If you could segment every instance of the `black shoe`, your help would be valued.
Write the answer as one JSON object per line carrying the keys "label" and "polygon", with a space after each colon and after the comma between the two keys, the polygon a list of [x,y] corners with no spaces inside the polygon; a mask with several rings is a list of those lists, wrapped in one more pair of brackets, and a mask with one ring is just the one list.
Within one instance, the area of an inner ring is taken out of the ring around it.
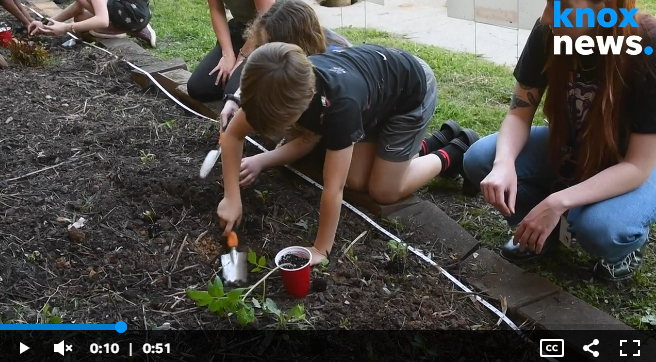
{"label": "black shoe", "polygon": [[631,253],[617,263],[610,263],[603,260],[600,261],[595,265],[593,270],[594,276],[605,281],[614,282],[624,281],[632,278],[635,271],[640,269],[643,264],[644,253],[646,249],[647,243],[647,242],[639,249]]}
{"label": "black shoe", "polygon": [[500,256],[508,261],[517,262],[537,261],[548,255],[556,246],[559,241],[558,236],[560,228],[560,222],[545,241],[541,252],[537,254],[529,249],[528,245],[524,251],[520,251],[520,244],[514,245],[512,238],[500,248]]}

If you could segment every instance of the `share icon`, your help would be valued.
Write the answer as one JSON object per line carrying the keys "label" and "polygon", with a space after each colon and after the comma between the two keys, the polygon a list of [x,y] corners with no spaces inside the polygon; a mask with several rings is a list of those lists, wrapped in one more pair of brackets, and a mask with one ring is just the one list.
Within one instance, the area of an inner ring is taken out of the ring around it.
{"label": "share icon", "polygon": [[600,353],[597,351],[591,350],[590,347],[598,345],[600,343],[598,339],[594,339],[591,344],[585,345],[583,347],[583,351],[592,354],[592,356],[596,358],[599,357]]}

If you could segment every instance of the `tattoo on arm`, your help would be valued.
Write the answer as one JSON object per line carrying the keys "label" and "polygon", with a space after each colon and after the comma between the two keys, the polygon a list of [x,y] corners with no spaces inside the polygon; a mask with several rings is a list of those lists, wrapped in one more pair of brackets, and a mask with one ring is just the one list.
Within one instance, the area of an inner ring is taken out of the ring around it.
{"label": "tattoo on arm", "polygon": [[[520,98],[516,93],[512,95],[510,109],[523,108],[532,106],[536,108],[539,106],[540,101],[542,93],[542,90],[538,90],[537,95],[533,92],[529,91],[527,93],[528,102]],[[532,87],[528,87],[523,85],[520,85],[521,88],[527,90],[533,89]]]}
{"label": "tattoo on arm", "polygon": [[510,109],[513,110],[517,108],[522,108],[529,107],[532,105],[531,104],[523,100],[516,95],[518,94],[513,94],[511,98],[511,102]]}

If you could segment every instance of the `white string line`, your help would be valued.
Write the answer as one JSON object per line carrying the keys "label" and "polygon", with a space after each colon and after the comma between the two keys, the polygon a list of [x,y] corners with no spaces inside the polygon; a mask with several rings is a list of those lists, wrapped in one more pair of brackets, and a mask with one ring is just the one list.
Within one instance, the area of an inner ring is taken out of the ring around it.
{"label": "white string line", "polygon": [[[514,330],[525,340],[530,341],[524,334],[521,329],[501,311],[479,296],[427,256],[423,254],[420,250],[416,249],[388,231],[355,207],[343,200],[342,204],[362,218],[381,232],[395,241],[403,245],[421,259],[435,267],[453,283],[466,293],[471,293],[482,304],[499,317]],[[121,59],[134,69],[147,76],[151,81],[155,85],[169,97],[173,101],[186,110],[201,118],[213,122],[218,123],[220,122],[203,115],[188,107],[173,96],[147,72],[138,67],[125,59]],[[284,166],[306,181],[320,189],[323,190],[323,186],[289,165]],[[270,151],[251,138],[247,136],[245,139],[265,153]],[[120,59],[119,57],[107,50],[82,40],[83,43]],[[68,32],[66,34],[74,39],[79,40],[75,35]],[[43,16],[31,8],[28,8],[38,16],[43,18]],[[548,359],[551,361],[556,362],[554,359]]]}

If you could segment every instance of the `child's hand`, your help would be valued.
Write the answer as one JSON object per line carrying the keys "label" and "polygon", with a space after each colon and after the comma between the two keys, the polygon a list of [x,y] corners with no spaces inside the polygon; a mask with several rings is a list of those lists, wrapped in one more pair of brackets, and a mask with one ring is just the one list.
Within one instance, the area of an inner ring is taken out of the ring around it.
{"label": "child's hand", "polygon": [[224,87],[228,80],[234,66],[236,62],[236,59],[234,55],[227,55],[225,53],[217,65],[209,74],[210,76],[217,72],[217,78],[215,82],[217,86],[220,84]]}
{"label": "child's hand", "polygon": [[40,30],[41,30],[44,25],[43,25],[41,21],[37,20],[33,20],[27,27],[28,33],[30,36],[34,35]]}
{"label": "child's hand", "polygon": [[232,231],[234,227],[240,223],[242,215],[242,206],[241,201],[237,202],[232,202],[225,198],[219,203],[217,209],[217,213],[220,219],[220,223],[221,227],[225,227],[223,236],[226,236]]}
{"label": "child's hand", "polygon": [[227,126],[229,121],[235,114],[239,108],[239,107],[236,102],[235,102],[231,100],[227,100],[220,115],[221,126],[224,130]]}
{"label": "child's hand", "polygon": [[247,157],[242,159],[241,163],[240,182],[240,186],[245,187],[249,185],[256,180],[263,168],[263,166],[256,154],[256,156]]}
{"label": "child's hand", "polygon": [[50,35],[61,35],[66,33],[70,26],[71,25],[67,24],[50,19],[50,23],[48,25],[44,25],[42,29],[43,32]]}
{"label": "child's hand", "polygon": [[321,262],[325,259],[327,259],[327,255],[325,255],[321,252],[315,247],[313,246],[314,247],[306,248],[311,252],[312,256],[310,264],[311,266],[321,264]]}

